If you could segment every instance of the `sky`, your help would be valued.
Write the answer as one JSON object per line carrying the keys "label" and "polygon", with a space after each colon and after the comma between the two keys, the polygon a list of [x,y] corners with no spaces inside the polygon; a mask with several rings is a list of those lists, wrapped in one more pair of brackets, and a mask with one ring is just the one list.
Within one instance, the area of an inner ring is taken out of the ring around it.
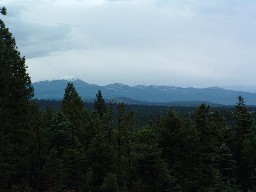
{"label": "sky", "polygon": [[232,89],[256,92],[256,4],[256,0],[111,0],[0,0],[0,6],[7,6],[8,16],[0,16],[15,37],[17,46],[22,56],[26,57],[27,70],[33,82],[45,80],[60,79],[65,76],[74,76],[90,83],[102,85],[113,83],[121,83],[129,85],[162,85],[186,87],[208,87],[217,86]]}

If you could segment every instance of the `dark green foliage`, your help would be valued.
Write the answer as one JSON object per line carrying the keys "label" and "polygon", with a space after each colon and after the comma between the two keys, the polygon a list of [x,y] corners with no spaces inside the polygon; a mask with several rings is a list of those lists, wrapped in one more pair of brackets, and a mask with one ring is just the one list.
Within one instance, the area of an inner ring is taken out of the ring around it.
{"label": "dark green foliage", "polygon": [[249,178],[250,176],[251,186],[251,190],[254,191],[256,190],[256,152],[255,154],[256,148],[256,137],[255,130],[244,142],[244,146],[245,160],[246,160],[248,164]]}
{"label": "dark green foliage", "polygon": [[58,152],[54,147],[49,153],[47,156],[46,162],[45,162],[43,170],[43,174],[44,178],[43,177],[44,184],[43,182],[44,188],[48,191],[55,191],[62,192],[65,187],[65,170],[64,163],[62,159],[60,159]]}
{"label": "dark green foliage", "polygon": [[236,172],[236,163],[235,161],[232,153],[228,146],[224,143],[217,149],[216,155],[215,153],[214,157],[214,161],[216,166],[217,172],[217,174],[215,180],[219,180],[218,181],[223,183],[223,185],[229,185],[229,188],[232,188],[232,186],[236,187],[236,176],[235,178]]}
{"label": "dark green foliage", "polygon": [[98,94],[96,94],[96,98],[94,106],[94,109],[97,113],[100,119],[101,118],[102,118],[104,114],[106,111],[106,107],[105,100],[104,100],[101,92],[99,89]]}
{"label": "dark green foliage", "polygon": [[200,158],[199,160],[200,155],[198,147],[200,143],[198,133],[193,125],[191,121],[187,121],[183,119],[175,110],[171,110],[164,116],[163,116],[160,122],[158,130],[158,135],[159,145],[163,152],[162,156],[167,160],[170,170],[173,170],[174,175],[177,179],[177,184],[185,191],[192,191],[200,186],[195,178],[198,174],[199,176]]}
{"label": "dark green foliage", "polygon": [[[167,191],[197,191],[201,192],[208,191],[213,192],[224,191],[229,192],[243,190],[243,185],[236,182],[237,174],[237,161],[236,157],[237,133],[244,134],[241,154],[242,160],[248,168],[248,183],[251,190],[255,190],[255,157],[254,153],[256,149],[255,130],[252,125],[252,121],[246,107],[236,108],[236,115],[244,114],[244,118],[236,117],[236,127],[222,116],[231,111],[223,113],[223,109],[219,110],[212,110],[203,104],[194,112],[182,114],[171,109],[157,121],[149,119],[147,126],[135,128],[135,113],[130,110],[132,106],[106,104],[101,94],[100,103],[104,103],[102,109],[87,112],[81,99],[72,84],[68,84],[61,106],[61,111],[55,115],[52,109],[47,107],[42,115],[36,105],[30,105],[30,127],[33,127],[35,137],[33,141],[35,146],[32,151],[31,157],[34,161],[32,174],[35,182],[26,182],[13,186],[14,191],[27,185],[27,190],[34,189],[41,191],[63,191],[68,190],[101,192],[113,191],[148,192]],[[238,125],[244,127],[244,131],[238,130]],[[1,169],[5,171],[5,164],[1,163]],[[8,172],[4,172],[3,179],[8,176]],[[8,146],[3,149],[8,150]]]}
{"label": "dark green foliage", "polygon": [[57,149],[56,150],[59,156],[62,156],[65,148],[71,148],[73,144],[72,136],[71,132],[72,134],[73,125],[67,119],[64,115],[63,113],[58,113],[54,118],[50,127],[50,137],[49,135],[50,143],[52,144],[51,148]]}
{"label": "dark green foliage", "polygon": [[116,174],[108,173],[106,177],[104,178],[104,182],[102,186],[101,185],[101,190],[104,192],[118,192],[120,191],[118,186]]}
{"label": "dark green foliage", "polygon": [[89,126],[90,122],[89,114],[87,112],[85,108],[84,103],[74,87],[73,83],[68,83],[65,92],[64,96],[61,102],[61,110],[65,115],[72,125],[71,133],[72,141],[73,141],[75,137],[79,138],[79,142],[85,145],[89,145],[91,139],[90,137],[91,131]]}
{"label": "dark green foliage", "polygon": [[92,191],[100,191],[100,187],[102,186],[104,182],[104,178],[106,177],[109,172],[115,173],[116,171],[115,167],[116,159],[116,152],[113,146],[109,142],[107,137],[102,128],[103,127],[99,127],[99,131],[98,132],[93,139],[88,152],[88,159],[90,166],[92,169]]}
{"label": "dark green foliage", "polygon": [[[73,126],[69,120],[65,117],[63,113],[58,113],[54,118],[50,126],[49,132],[48,134],[50,146],[50,153],[46,155],[49,157],[45,160],[44,171],[45,182],[43,187],[49,190],[53,187],[58,191],[62,191],[65,189],[81,189],[81,179],[83,175],[82,170],[83,172],[84,160],[84,153],[79,141],[78,137],[75,135],[72,136],[72,132]],[[52,169],[54,170],[52,173]]]}
{"label": "dark green foliage", "polygon": [[168,161],[171,166],[173,165],[176,160],[175,159],[177,156],[176,151],[181,143],[181,136],[182,122],[181,118],[178,113],[173,110],[170,110],[167,114],[167,115],[162,118],[160,122],[159,129],[159,144],[160,146],[163,150],[163,155]]}
{"label": "dark green foliage", "polygon": [[219,129],[223,128],[214,125],[219,121],[211,121],[210,117],[211,115],[209,112],[209,106],[206,107],[204,103],[198,107],[198,108],[196,112],[196,116],[195,120],[196,128],[199,134],[200,146],[198,146],[199,154],[199,160],[200,164],[199,168],[200,172],[200,178],[201,188],[205,188],[206,189],[212,186],[214,184],[210,182],[215,179],[216,174],[215,174],[217,171],[214,166],[214,155],[218,147],[217,141],[218,137],[218,129]]}
{"label": "dark green foliage", "polygon": [[237,173],[237,184],[241,186],[241,189],[243,189],[243,191],[247,191],[251,188],[250,177],[249,163],[247,157],[246,159],[245,150],[245,142],[252,132],[252,119],[250,114],[246,106],[245,105],[244,99],[240,96],[238,98],[238,102],[236,106],[235,117],[235,136],[234,141],[235,139],[234,146],[234,154],[236,159]]}
{"label": "dark green foliage", "polygon": [[79,119],[81,122],[81,117],[82,115],[86,115],[86,110],[85,112],[84,104],[80,96],[79,96],[72,83],[68,83],[66,88],[65,91],[64,96],[62,100],[61,105],[62,110],[72,122],[75,126],[79,126]]}
{"label": "dark green foliage", "polygon": [[120,103],[118,109],[117,125],[116,136],[116,148],[118,156],[118,162],[117,167],[119,175],[118,176],[118,180],[120,187],[124,190],[131,190],[132,186],[133,179],[133,174],[134,170],[133,169],[134,153],[133,139],[134,139],[133,131],[134,125],[134,112],[132,111],[127,112],[126,107],[123,103]]}
{"label": "dark green foliage", "polygon": [[135,191],[140,191],[144,192],[148,191],[150,192],[163,191],[174,191],[175,189],[174,182],[175,184],[175,178],[171,175],[167,165],[161,157],[161,150],[157,146],[156,140],[156,136],[152,127],[146,127],[139,131],[137,135],[136,150],[135,169],[137,170],[136,175]]}
{"label": "dark green foliage", "polygon": [[33,146],[35,137],[33,130],[29,123],[29,110],[30,106],[29,102],[33,95],[33,90],[29,75],[26,73],[25,58],[20,56],[15,43],[15,40],[1,19],[0,21],[0,124],[1,142],[0,161],[2,162],[0,166],[1,171],[5,177],[2,184],[3,188],[8,188],[13,185],[20,186],[23,182],[30,184],[31,182],[31,168],[30,159],[31,147]]}

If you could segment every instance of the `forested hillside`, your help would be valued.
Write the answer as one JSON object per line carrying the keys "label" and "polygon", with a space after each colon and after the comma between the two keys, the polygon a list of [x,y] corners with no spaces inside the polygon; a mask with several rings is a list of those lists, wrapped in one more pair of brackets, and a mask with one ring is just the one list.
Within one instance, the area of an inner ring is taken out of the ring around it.
{"label": "forested hillside", "polygon": [[17,50],[14,38],[1,20],[0,21],[0,114],[0,191],[21,192],[43,191],[56,192],[70,191],[93,192],[169,192],[173,191],[196,192],[215,192],[224,191],[228,192],[256,190],[256,140],[255,119],[246,106],[243,98],[239,95],[236,106],[232,110],[224,112],[211,109],[203,103],[189,115],[170,109],[164,113],[156,120],[148,118],[142,126],[135,126],[136,113],[121,103],[117,105],[106,103],[100,90],[97,94],[92,109],[88,110],[72,83],[67,84],[59,110],[53,110],[50,106],[42,111],[37,102],[33,100],[33,88],[25,66],[25,60]]}

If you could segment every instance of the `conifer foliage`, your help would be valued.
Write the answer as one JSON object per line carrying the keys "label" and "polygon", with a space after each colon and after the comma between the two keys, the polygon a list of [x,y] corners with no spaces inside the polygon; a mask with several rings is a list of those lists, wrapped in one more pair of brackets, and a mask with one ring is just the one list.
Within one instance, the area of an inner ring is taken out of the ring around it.
{"label": "conifer foliage", "polygon": [[22,182],[29,182],[30,174],[28,170],[30,170],[29,160],[31,144],[33,143],[33,133],[31,128],[28,124],[29,120],[29,115],[28,111],[30,103],[29,102],[33,95],[33,87],[32,89],[30,78],[26,71],[25,58],[20,56],[16,46],[15,40],[2,20],[0,20],[0,119],[1,147],[0,158],[2,162],[1,171],[7,176],[2,181],[7,185],[14,185],[19,184]]}

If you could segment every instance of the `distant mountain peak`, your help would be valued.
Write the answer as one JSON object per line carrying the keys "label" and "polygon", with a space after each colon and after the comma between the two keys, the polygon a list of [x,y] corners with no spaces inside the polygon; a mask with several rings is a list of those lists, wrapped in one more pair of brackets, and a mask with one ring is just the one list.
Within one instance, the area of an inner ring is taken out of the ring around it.
{"label": "distant mountain peak", "polygon": [[80,80],[80,79],[74,76],[65,76],[63,77],[59,80],[73,81]]}
{"label": "distant mountain peak", "polygon": [[125,88],[130,87],[130,86],[120,83],[112,83],[114,84],[109,84],[104,87],[113,88]]}
{"label": "distant mountain peak", "polygon": [[224,89],[218,86],[212,86],[214,87],[209,87],[209,89]]}
{"label": "distant mountain peak", "polygon": [[114,83],[112,84],[108,84],[111,85],[122,87],[126,87],[129,86],[121,83]]}

